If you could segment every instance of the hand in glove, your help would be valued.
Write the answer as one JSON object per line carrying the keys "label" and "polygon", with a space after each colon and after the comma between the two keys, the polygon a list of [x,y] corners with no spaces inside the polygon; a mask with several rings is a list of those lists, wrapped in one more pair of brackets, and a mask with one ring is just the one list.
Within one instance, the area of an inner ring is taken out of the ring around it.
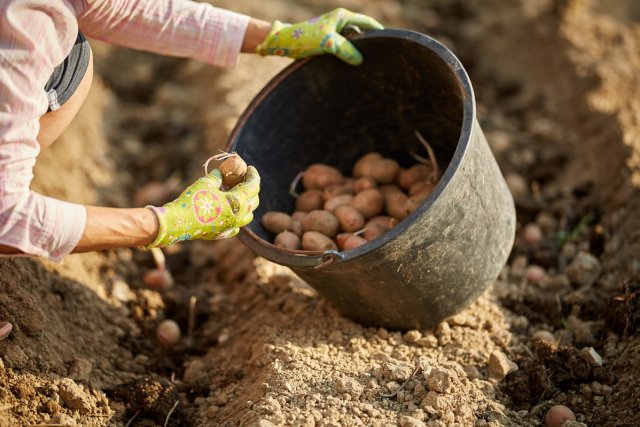
{"label": "hand in glove", "polygon": [[159,223],[159,231],[155,241],[145,248],[161,247],[181,241],[198,239],[211,240],[220,239],[234,236],[239,232],[239,228],[251,222],[253,218],[253,212],[259,204],[258,194],[260,187],[260,177],[255,167],[249,166],[244,181],[227,191],[221,190],[222,178],[220,170],[216,169],[199,179],[185,190],[177,199],[160,207],[147,206],[156,212]]}
{"label": "hand in glove", "polygon": [[272,55],[285,56],[297,59],[326,53],[333,54],[344,61],[352,65],[358,65],[362,63],[362,55],[347,39],[340,34],[347,25],[354,25],[364,30],[369,29],[383,29],[382,25],[372,18],[362,14],[354,13],[342,8],[338,8],[332,11],[302,23],[290,24],[275,21],[270,32],[262,44],[258,45],[257,52],[261,55]]}

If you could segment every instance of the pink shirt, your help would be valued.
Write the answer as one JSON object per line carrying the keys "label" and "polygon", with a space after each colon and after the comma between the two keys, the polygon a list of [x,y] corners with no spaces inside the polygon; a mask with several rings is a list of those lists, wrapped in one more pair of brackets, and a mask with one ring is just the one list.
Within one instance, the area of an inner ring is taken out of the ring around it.
{"label": "pink shirt", "polygon": [[244,37],[249,17],[188,0],[0,0],[0,244],[16,248],[28,254],[46,257],[58,262],[73,250],[82,236],[86,221],[86,210],[83,206],[46,197],[30,190],[34,164],[41,148],[36,140],[39,129],[39,118],[47,111],[48,103],[44,87],[54,68],[66,58],[74,43],[79,29],[87,36],[123,46],[172,56],[187,57],[225,67],[231,67],[236,63]]}

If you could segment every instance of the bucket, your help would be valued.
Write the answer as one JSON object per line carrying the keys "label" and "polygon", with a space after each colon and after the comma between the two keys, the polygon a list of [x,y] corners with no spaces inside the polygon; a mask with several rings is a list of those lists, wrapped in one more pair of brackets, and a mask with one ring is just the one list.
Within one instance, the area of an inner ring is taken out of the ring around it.
{"label": "bucket", "polygon": [[[404,330],[430,328],[469,305],[496,279],[510,252],[515,234],[515,210],[512,197],[476,118],[475,99],[469,78],[458,59],[441,43],[425,35],[408,30],[389,29],[366,32],[351,40],[366,58],[361,66],[350,66],[329,55],[315,57],[293,63],[272,79],[254,99],[240,118],[229,139],[227,150],[236,152],[261,173],[260,205],[251,224],[240,230],[240,239],[260,256],[290,268],[349,318],[365,325]],[[349,176],[356,160],[366,152],[376,151],[406,166],[417,163],[411,153],[426,154],[416,135],[417,130],[432,146],[443,175],[433,191],[419,208],[384,235],[353,250],[318,252],[285,250],[270,243],[273,237],[261,226],[261,216],[268,211],[293,212],[295,200],[289,193],[290,186],[297,174],[313,163],[330,164]]]}

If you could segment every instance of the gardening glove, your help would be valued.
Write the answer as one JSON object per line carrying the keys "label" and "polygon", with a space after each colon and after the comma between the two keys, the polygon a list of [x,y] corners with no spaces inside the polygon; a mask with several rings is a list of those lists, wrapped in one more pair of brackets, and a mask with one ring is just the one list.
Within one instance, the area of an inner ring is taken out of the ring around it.
{"label": "gardening glove", "polygon": [[222,177],[219,169],[214,170],[191,185],[175,200],[161,207],[147,206],[156,213],[159,223],[159,231],[155,240],[144,248],[162,247],[181,241],[198,239],[213,240],[231,237],[239,233],[239,228],[251,222],[253,218],[253,211],[259,204],[258,194],[260,187],[260,177],[255,167],[249,166],[244,181],[227,191],[221,190]]}
{"label": "gardening glove", "polygon": [[287,56],[296,59],[327,53],[332,54],[352,65],[358,65],[362,63],[362,55],[347,39],[340,34],[347,25],[354,25],[364,30],[369,29],[383,29],[382,25],[372,18],[362,14],[354,13],[342,8],[338,8],[332,11],[304,22],[295,24],[289,24],[275,21],[270,32],[262,44],[257,47],[257,53],[264,56],[269,55]]}

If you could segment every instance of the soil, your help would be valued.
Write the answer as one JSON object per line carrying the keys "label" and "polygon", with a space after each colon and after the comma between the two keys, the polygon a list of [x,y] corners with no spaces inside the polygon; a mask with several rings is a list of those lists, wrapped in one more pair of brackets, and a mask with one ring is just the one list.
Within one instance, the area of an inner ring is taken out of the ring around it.
{"label": "soil", "polygon": [[[442,0],[367,1],[271,0],[265,3],[223,0],[215,4],[266,19],[302,20],[339,5],[374,16],[388,26],[408,28],[429,34],[446,44],[464,63],[475,89],[478,118],[514,196],[518,217],[517,237],[507,265],[490,289],[468,308],[428,331],[392,331],[362,326],[347,319],[286,268],[257,257],[236,239],[178,244],[164,251],[176,285],[162,292],[145,287],[141,277],[155,266],[150,253],[129,249],[69,256],[61,265],[27,257],[0,258],[0,319],[14,323],[12,334],[0,342],[0,425],[167,426],[349,426],[542,425],[546,411],[555,404],[567,405],[577,415],[575,425],[640,426],[638,375],[640,363],[640,194],[640,97],[640,4],[632,0],[533,0],[525,2]],[[92,41],[97,72],[89,98],[71,127],[38,160],[33,188],[52,196],[77,202],[125,207],[137,203],[136,190],[147,182],[177,181],[171,196],[202,174],[203,161],[224,146],[227,135],[250,100],[289,60],[244,56],[234,70],[220,70],[195,62],[121,49]],[[184,338],[175,347],[163,348],[155,339],[155,326],[165,318],[177,320]],[[195,306],[195,328],[189,331],[189,305]]]}

